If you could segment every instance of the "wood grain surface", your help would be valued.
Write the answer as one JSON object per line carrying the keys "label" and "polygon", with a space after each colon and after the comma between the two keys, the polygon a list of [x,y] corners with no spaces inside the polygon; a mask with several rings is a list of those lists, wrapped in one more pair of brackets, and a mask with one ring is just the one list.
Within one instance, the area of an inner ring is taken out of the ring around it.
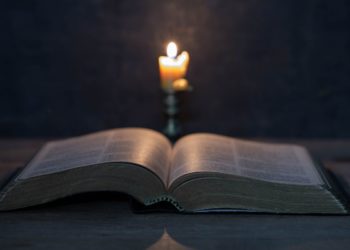
{"label": "wood grain surface", "polygon": [[[50,203],[46,205],[16,211],[0,213],[0,249],[7,249],[165,249],[185,249],[189,248],[202,249],[339,249],[347,249],[350,244],[350,216],[308,216],[253,214],[215,214],[187,215],[168,213],[133,214],[128,201],[128,197],[122,194],[114,193],[95,193],[78,195]],[[350,182],[350,161],[338,159],[348,159],[348,153],[350,141],[299,141],[318,157],[322,159],[322,155],[327,155],[325,165],[342,180],[342,185],[349,190],[347,186]],[[25,164],[47,139],[2,139],[0,143],[0,174],[3,175],[7,172]],[[334,161],[331,152],[336,156]]]}

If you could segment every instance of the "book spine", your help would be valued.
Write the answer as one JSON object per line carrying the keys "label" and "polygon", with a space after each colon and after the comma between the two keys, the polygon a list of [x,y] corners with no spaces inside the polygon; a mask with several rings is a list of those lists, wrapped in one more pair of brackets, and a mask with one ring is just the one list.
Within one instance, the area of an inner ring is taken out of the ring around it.
{"label": "book spine", "polygon": [[184,209],[176,200],[176,199],[169,195],[162,195],[157,197],[146,201],[145,204],[146,206],[151,205],[156,203],[165,201],[171,203],[174,207],[180,211],[184,211]]}

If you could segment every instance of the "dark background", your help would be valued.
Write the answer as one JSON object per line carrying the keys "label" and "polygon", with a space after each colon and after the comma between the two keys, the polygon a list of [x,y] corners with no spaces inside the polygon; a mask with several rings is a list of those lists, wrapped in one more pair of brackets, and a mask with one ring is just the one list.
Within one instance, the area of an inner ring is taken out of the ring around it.
{"label": "dark background", "polygon": [[185,132],[206,131],[244,137],[314,137],[331,138],[350,137],[350,0],[318,0],[310,1],[288,0],[235,0],[231,1],[217,0],[139,0],[62,0],[58,1],[32,0],[6,1],[0,3],[0,136],[70,136],[114,127],[135,126],[147,127],[160,130],[164,124],[162,113],[162,95],[159,84],[157,57],[165,52],[165,45],[170,40],[175,40],[182,50],[190,51],[191,59],[188,78],[196,90],[183,97],[182,107]]}

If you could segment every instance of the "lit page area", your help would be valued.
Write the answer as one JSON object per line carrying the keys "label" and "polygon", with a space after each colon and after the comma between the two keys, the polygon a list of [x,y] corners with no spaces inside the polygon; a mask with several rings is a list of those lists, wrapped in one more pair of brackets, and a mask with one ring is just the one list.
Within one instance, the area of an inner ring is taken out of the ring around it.
{"label": "lit page area", "polygon": [[323,183],[323,182],[312,161],[304,148],[297,146],[290,146],[278,144],[259,143],[229,138],[224,136],[220,136],[208,134],[198,134],[188,136],[178,142],[175,146],[173,154],[173,162],[169,178],[170,184],[177,178],[182,175],[194,172],[217,172],[242,176],[265,181],[288,184],[307,185],[318,185]]}
{"label": "lit page area", "polygon": [[171,144],[160,134],[147,129],[125,128],[106,131],[64,140],[48,143],[44,147],[27,166],[18,178],[23,179],[58,172],[83,166],[109,162],[129,162],[138,164],[147,167],[157,174],[166,183],[168,172],[168,158],[171,153]]}

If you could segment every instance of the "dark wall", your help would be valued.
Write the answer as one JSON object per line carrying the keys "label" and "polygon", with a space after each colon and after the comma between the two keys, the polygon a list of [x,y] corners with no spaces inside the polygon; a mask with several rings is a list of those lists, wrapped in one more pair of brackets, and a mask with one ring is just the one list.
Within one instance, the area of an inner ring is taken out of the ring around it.
{"label": "dark wall", "polygon": [[0,136],[72,135],[114,127],[131,126],[149,127],[160,130],[163,125],[161,92],[159,88],[157,57],[164,53],[165,45],[169,40],[177,41],[182,50],[186,49],[192,55],[188,78],[195,88],[194,92],[184,96],[183,105],[186,132],[207,131],[238,136],[315,137],[350,137],[350,2],[346,0],[327,1],[271,0],[266,1],[252,0],[166,0],[123,0],[63,0],[59,1],[29,0],[1,1],[0,14]]}

